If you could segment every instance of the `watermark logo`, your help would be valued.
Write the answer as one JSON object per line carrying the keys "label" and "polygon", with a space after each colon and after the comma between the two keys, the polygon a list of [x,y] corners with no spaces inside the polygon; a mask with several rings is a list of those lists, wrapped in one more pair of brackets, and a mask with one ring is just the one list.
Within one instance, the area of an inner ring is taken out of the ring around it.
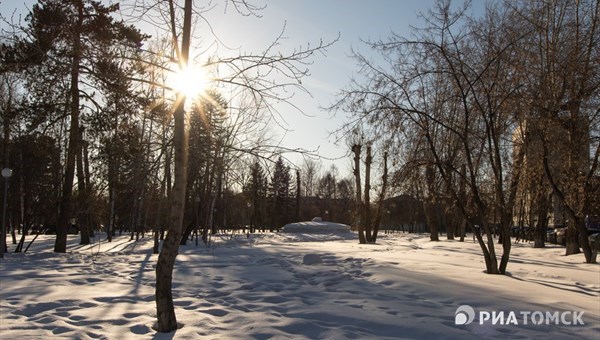
{"label": "watermark logo", "polygon": [[455,324],[458,325],[467,325],[473,322],[473,321],[475,317],[475,311],[471,306],[467,305],[462,305],[457,308],[457,309],[455,313]]}
{"label": "watermark logo", "polygon": [[583,321],[584,311],[489,311],[481,310],[477,313],[474,308],[468,305],[460,305],[455,312],[455,325],[469,325],[475,320],[476,315],[479,325],[489,324],[494,325],[564,325],[570,326],[585,325]]}

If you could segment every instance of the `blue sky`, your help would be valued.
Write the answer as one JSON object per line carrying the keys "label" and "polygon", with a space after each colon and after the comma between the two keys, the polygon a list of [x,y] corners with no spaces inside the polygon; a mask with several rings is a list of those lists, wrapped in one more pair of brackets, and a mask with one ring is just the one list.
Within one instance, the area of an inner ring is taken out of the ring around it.
{"label": "blue sky", "polygon": [[[279,105],[278,110],[285,121],[281,122],[290,131],[286,133],[274,126],[273,133],[282,139],[282,144],[290,148],[319,149],[319,154],[327,158],[335,159],[341,175],[346,176],[351,170],[349,157],[343,157],[348,153],[343,142],[338,146],[334,145],[335,137],[332,133],[346,121],[346,113],[334,115],[320,108],[334,102],[336,93],[347,85],[350,79],[356,72],[357,66],[349,56],[352,48],[364,52],[368,52],[360,40],[385,38],[393,31],[402,35],[410,35],[410,25],[419,26],[417,12],[425,12],[432,7],[436,0],[250,0],[255,4],[266,5],[261,18],[240,16],[230,5],[226,13],[221,1],[212,1],[218,5],[205,15],[215,33],[227,46],[244,51],[260,51],[267,47],[286,25],[285,38],[281,50],[287,51],[309,43],[313,46],[321,40],[330,41],[340,35],[340,39],[323,55],[316,55],[310,70],[311,76],[302,82],[312,95],[297,93],[292,100],[293,104],[301,108],[304,114],[287,105]],[[24,10],[26,6],[31,7],[33,0],[0,0],[0,8],[4,16],[14,8]],[[205,35],[206,25],[198,25],[195,34],[200,37]],[[289,154],[288,158],[299,165],[302,161],[302,156]],[[332,161],[324,160],[324,168],[328,168]],[[206,41],[212,41],[212,37],[207,33]],[[476,5],[483,5],[483,1],[476,1]]]}
{"label": "blue sky", "polygon": [[[317,55],[310,69],[311,76],[302,83],[311,92],[312,97],[299,93],[292,101],[305,112],[305,116],[287,105],[281,105],[279,110],[291,130],[285,134],[283,144],[291,148],[300,147],[311,150],[318,149],[321,156],[339,160],[333,161],[323,160],[325,170],[332,163],[336,164],[342,177],[351,173],[350,158],[345,156],[348,152],[343,141],[339,146],[334,144],[336,136],[331,134],[346,121],[346,113],[339,113],[335,115],[320,108],[334,103],[336,93],[346,86],[357,69],[355,62],[349,56],[352,48],[364,52],[368,52],[361,40],[385,38],[393,31],[403,35],[410,35],[410,25],[418,25],[417,13],[426,11],[433,6],[434,0],[266,0],[259,2],[268,5],[262,12],[262,18],[241,18],[236,15],[232,26],[229,13],[224,17],[228,20],[216,20],[222,23],[216,26],[225,40],[229,41],[232,46],[241,46],[242,50],[259,50],[272,40],[286,24],[286,37],[284,50],[308,43],[315,44],[321,39],[328,41],[340,36],[339,41],[327,51],[326,55]],[[288,155],[289,159],[301,165],[302,157],[295,155]],[[283,135],[279,130],[279,136]]]}

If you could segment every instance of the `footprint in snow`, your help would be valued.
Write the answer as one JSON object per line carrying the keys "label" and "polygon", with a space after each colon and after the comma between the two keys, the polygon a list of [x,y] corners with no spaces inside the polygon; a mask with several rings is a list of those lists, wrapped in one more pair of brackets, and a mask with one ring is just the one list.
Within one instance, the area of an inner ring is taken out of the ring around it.
{"label": "footprint in snow", "polygon": [[218,317],[222,317],[228,315],[229,313],[229,312],[222,309],[218,309],[214,308],[216,309],[201,310],[200,312],[208,314],[214,316]]}

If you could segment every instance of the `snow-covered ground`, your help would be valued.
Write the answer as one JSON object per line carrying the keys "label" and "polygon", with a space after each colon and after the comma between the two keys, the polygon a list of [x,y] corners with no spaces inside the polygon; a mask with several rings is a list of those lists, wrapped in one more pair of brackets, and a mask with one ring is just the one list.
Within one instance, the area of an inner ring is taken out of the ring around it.
{"label": "snow-covered ground", "polygon": [[[152,238],[130,243],[128,236],[118,237],[111,243],[102,242],[89,246],[78,246],[78,236],[69,236],[71,245],[67,254],[52,254],[52,236],[41,236],[26,254],[8,254],[0,263],[0,339],[52,338],[167,339],[197,339],[203,337],[216,339],[319,338],[343,339],[348,338],[557,338],[600,339],[600,265],[584,264],[582,255],[564,257],[564,248],[552,246],[545,249],[534,249],[528,244],[514,245],[507,276],[486,275],[479,247],[470,239],[463,243],[456,241],[429,242],[428,235],[401,234],[381,235],[377,245],[358,245],[356,233],[331,234],[276,233],[214,237],[211,249],[190,244],[181,248],[174,276],[174,293],[177,317],[184,326],[173,334],[158,334],[152,328],[155,321],[154,272],[157,256],[151,253]],[[470,305],[475,311],[475,320],[467,325],[455,325],[455,313],[460,305]],[[306,254],[322,259],[311,265],[302,264]],[[493,325],[491,319],[480,324],[481,317],[494,312],[498,318]],[[579,317],[585,325],[567,325],[563,322],[578,322]],[[504,325],[500,325],[500,311],[504,316]],[[542,325],[532,325],[532,321],[542,320]],[[512,312],[516,320],[508,318]]]}

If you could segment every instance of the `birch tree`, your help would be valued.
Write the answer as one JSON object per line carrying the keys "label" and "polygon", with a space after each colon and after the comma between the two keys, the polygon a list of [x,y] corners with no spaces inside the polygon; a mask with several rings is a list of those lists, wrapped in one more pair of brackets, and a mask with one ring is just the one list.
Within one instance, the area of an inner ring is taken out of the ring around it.
{"label": "birch tree", "polygon": [[[275,50],[283,35],[279,35],[276,39],[262,54],[245,54],[229,57],[212,56],[206,59],[205,67],[217,67],[221,69],[213,81],[240,88],[240,90],[249,92],[256,105],[274,115],[276,111],[272,101],[290,101],[283,91],[292,88],[304,90],[301,80],[308,75],[307,60],[317,52],[322,51],[331,44],[321,42],[314,47],[301,48],[285,54]],[[167,234],[160,252],[156,270],[156,279],[157,331],[162,332],[170,332],[176,330],[178,326],[173,303],[172,290],[173,271],[180,241],[181,240],[187,182],[187,140],[185,122],[185,95],[179,91],[173,104],[173,114],[175,122],[173,139],[174,151],[174,184],[171,196],[171,216]],[[192,25],[194,12],[192,0],[185,0],[182,7],[173,0],[169,0],[167,12],[177,64],[181,70],[186,70],[190,60],[190,51],[192,35]],[[261,9],[246,1],[230,0],[236,10],[250,15]],[[278,78],[271,78],[272,74],[277,74]],[[181,28],[177,25],[182,22]],[[179,11],[184,11],[181,16]]]}

